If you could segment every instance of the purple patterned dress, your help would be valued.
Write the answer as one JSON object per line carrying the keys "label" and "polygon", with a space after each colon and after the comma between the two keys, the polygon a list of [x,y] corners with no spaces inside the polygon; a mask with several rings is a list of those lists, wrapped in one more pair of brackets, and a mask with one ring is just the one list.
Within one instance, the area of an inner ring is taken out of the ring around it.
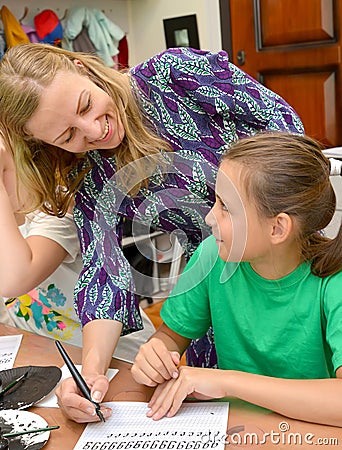
{"label": "purple patterned dress", "polygon": [[[123,335],[142,328],[138,308],[138,298],[135,291],[131,268],[121,249],[122,223],[125,217],[153,228],[176,234],[188,258],[202,240],[211,232],[203,219],[215,201],[214,189],[216,173],[221,156],[228,146],[238,139],[262,130],[276,130],[303,133],[303,126],[295,111],[280,97],[263,86],[229,62],[226,52],[214,53],[186,48],[168,49],[130,70],[131,85],[139,99],[144,116],[172,146],[174,153],[165,155],[166,163],[157,166],[147,165],[152,170],[149,186],[133,198],[126,195],[117,176],[114,158],[105,157],[95,150],[87,155],[93,166],[76,196],[75,219],[79,232],[84,265],[75,289],[77,311],[83,325],[94,319],[114,319],[123,323]],[[212,336],[210,332],[202,339],[194,341],[188,352],[188,363],[203,366],[215,366],[216,357],[212,342]],[[131,174],[120,172],[120,176],[129,181]]]}

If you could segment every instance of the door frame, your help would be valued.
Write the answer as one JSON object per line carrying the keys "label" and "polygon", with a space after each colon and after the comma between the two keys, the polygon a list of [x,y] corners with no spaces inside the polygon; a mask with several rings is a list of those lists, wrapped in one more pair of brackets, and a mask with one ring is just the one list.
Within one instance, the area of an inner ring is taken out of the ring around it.
{"label": "door frame", "polygon": [[219,0],[220,20],[221,29],[222,49],[227,51],[230,60],[233,61],[232,48],[231,23],[230,10],[230,0]]}

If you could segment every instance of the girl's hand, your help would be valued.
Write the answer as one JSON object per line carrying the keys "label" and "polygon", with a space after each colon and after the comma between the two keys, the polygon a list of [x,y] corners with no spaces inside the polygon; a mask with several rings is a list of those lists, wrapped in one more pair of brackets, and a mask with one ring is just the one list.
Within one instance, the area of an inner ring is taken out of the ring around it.
{"label": "girl's hand", "polygon": [[178,377],[178,371],[177,366],[180,360],[180,356],[178,352],[169,351],[163,341],[157,338],[151,338],[149,341],[141,346],[135,360],[131,370],[132,375],[136,382],[150,386],[155,386],[167,380]]}
{"label": "girl's hand", "polygon": [[154,420],[158,420],[165,416],[170,417],[174,416],[180,408],[187,395],[200,400],[207,400],[215,398],[221,398],[228,395],[226,387],[227,381],[228,371],[190,367],[186,366],[179,367],[179,374],[178,378],[167,381],[157,387],[149,403],[150,410],[146,415]]}
{"label": "girl's hand", "polygon": [[[66,378],[56,390],[56,394],[59,406],[65,416],[74,421],[80,423],[84,423],[100,421],[99,417],[97,415],[93,404],[82,396],[73,378]],[[103,375],[94,375],[92,376],[84,376],[85,379],[90,389],[93,400],[99,403],[102,401],[108,389],[109,383],[107,377]],[[109,417],[112,413],[111,409],[101,405],[101,411],[105,419]]]}

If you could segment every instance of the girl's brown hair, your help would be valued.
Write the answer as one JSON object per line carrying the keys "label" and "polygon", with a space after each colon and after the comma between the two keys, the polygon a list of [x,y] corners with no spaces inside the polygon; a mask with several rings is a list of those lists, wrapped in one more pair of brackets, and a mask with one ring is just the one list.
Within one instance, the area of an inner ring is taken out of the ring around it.
{"label": "girl's brown hair", "polygon": [[[48,213],[61,216],[65,214],[72,197],[82,181],[86,171],[81,171],[77,178],[70,178],[70,171],[80,163],[80,157],[84,159],[84,167],[87,167],[87,155],[72,154],[52,145],[48,145],[30,136],[25,127],[37,108],[44,89],[50,85],[58,71],[67,71],[77,73],[87,76],[98,86],[111,96],[117,108],[125,130],[125,138],[119,147],[115,149],[116,167],[118,171],[123,167],[134,161],[135,178],[141,181],[129,192],[134,195],[143,186],[147,185],[144,165],[135,162],[148,155],[158,155],[162,150],[171,151],[169,144],[159,137],[156,130],[145,120],[129,81],[129,75],[114,70],[105,66],[97,56],[73,52],[43,44],[22,44],[8,49],[0,65],[0,122],[1,131],[6,144],[13,153],[17,170],[17,176],[32,194],[30,210],[41,209]],[[107,151],[103,152],[106,156],[111,156],[115,153]],[[83,64],[76,66],[75,60],[79,60]],[[64,185],[67,189],[58,189]]]}
{"label": "girl's brown hair", "polygon": [[247,196],[255,201],[257,209],[262,217],[273,217],[282,212],[294,217],[299,226],[299,239],[303,260],[312,262],[311,269],[314,274],[320,277],[325,277],[335,273],[342,269],[342,224],[336,237],[332,239],[325,237],[321,232],[331,221],[335,211],[336,203],[336,196],[330,181],[330,165],[329,161],[322,152],[322,146],[316,141],[306,136],[280,132],[274,133],[262,133],[240,140],[231,147],[223,157],[223,161],[236,161],[243,165],[245,169],[243,174]]}

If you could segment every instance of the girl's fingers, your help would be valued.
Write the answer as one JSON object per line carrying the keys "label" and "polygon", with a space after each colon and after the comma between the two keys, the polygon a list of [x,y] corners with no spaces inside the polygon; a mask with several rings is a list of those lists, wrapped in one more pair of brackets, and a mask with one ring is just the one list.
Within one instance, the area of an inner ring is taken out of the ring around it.
{"label": "girl's fingers", "polygon": [[131,369],[132,376],[138,383],[145,384],[149,386],[154,386],[165,381],[165,377],[169,378],[168,373],[166,369],[162,364],[157,355],[150,355],[145,357],[139,353],[136,358],[134,364]]}
{"label": "girl's fingers", "polygon": [[[177,379],[173,379],[157,387],[149,403],[150,410],[147,415],[153,419],[158,420],[166,415],[167,417],[171,417],[175,415],[188,395],[194,395],[198,398],[205,398],[222,397],[223,393],[222,390],[216,391],[214,387],[215,393],[209,393],[212,388],[208,382],[208,374],[203,373],[206,369],[194,368],[184,366],[179,368],[179,376]],[[210,370],[210,375],[214,375],[211,368],[206,370]],[[216,376],[219,372],[215,372]]]}
{"label": "girl's fingers", "polygon": [[176,352],[170,352],[165,345],[158,339],[152,339],[150,342],[152,352],[149,352],[148,356],[152,357],[154,359],[149,361],[158,372],[163,376],[164,380],[167,380],[171,378],[175,378],[175,372],[177,372],[177,366],[179,362],[179,354]]}
{"label": "girl's fingers", "polygon": [[173,362],[176,366],[178,366],[180,362],[180,354],[178,352],[172,351],[174,352],[170,352],[171,357]]}
{"label": "girl's fingers", "polygon": [[158,375],[156,372],[151,370],[152,369],[147,366],[141,367],[139,367],[135,364],[134,364],[131,369],[131,373],[134,379],[137,383],[145,385],[151,387],[157,386],[157,384],[159,384],[155,379]]}
{"label": "girl's fingers", "polygon": [[132,375],[137,382],[153,386],[171,378],[177,378],[178,374],[177,365],[179,361],[179,354],[176,352],[170,352],[162,342],[158,339],[151,339],[150,341],[140,347],[139,353],[137,355],[132,368]]}
{"label": "girl's fingers", "polygon": [[172,387],[175,382],[175,380],[171,379],[173,380],[167,381],[157,386],[151,399],[148,405],[150,407],[150,411],[147,414],[148,417],[152,417],[160,407],[165,399],[168,393]]}
{"label": "girl's fingers", "polygon": [[147,416],[152,418],[154,420],[158,420],[166,415],[171,417],[178,411],[183,401],[187,397],[185,385],[178,380],[170,380],[162,385],[158,386],[150,401],[149,405],[151,409],[148,413]]}
{"label": "girl's fingers", "polygon": [[151,410],[148,414],[148,417],[150,417],[154,420],[158,420],[167,415],[167,417],[173,417],[180,408],[184,399],[186,398],[186,393],[184,390],[184,386],[177,380],[172,380],[167,382],[164,388],[157,398],[152,406]]}

